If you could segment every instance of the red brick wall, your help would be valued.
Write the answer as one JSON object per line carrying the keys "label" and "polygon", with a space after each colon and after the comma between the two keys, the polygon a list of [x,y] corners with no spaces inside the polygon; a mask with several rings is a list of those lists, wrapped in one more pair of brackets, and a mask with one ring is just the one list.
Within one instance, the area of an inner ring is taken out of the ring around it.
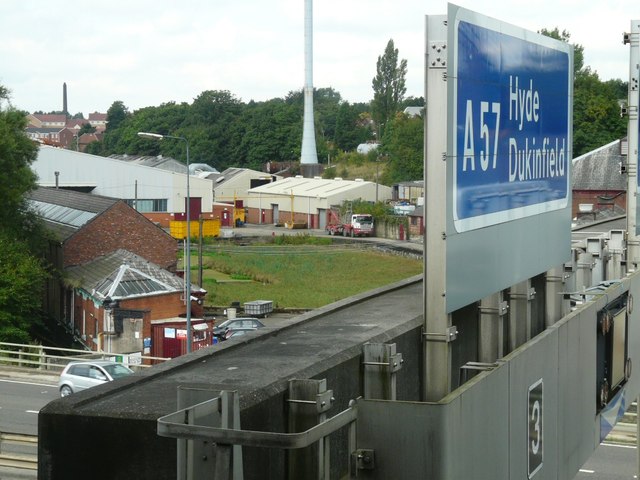
{"label": "red brick wall", "polygon": [[247,212],[247,223],[256,224],[273,224],[272,208],[263,208],[262,212],[264,212],[264,217],[261,221],[261,210],[256,208],[249,208]]}
{"label": "red brick wall", "polygon": [[[92,300],[85,299],[77,294],[74,301],[74,328],[82,335],[86,335],[85,343],[95,350],[97,349],[97,345],[93,343],[92,339],[98,339],[98,333],[102,332],[104,323],[104,313],[102,309],[94,304]],[[85,316],[83,321],[83,310]],[[96,329],[97,322],[97,331]]]}
{"label": "red brick wall", "polygon": [[[151,320],[164,319],[178,317],[186,314],[186,308],[181,299],[182,291],[168,294],[120,301],[119,308],[123,309],[148,311],[144,316],[142,330],[143,339],[151,337]],[[92,342],[92,338],[98,338],[98,334],[103,331],[104,321],[104,310],[94,304],[93,300],[76,295],[74,309],[75,328],[82,334],[86,335],[86,343],[95,350],[98,346]],[[194,316],[202,313],[198,311],[199,306],[194,302],[191,309]],[[83,309],[85,313],[84,331],[83,328]],[[98,329],[96,332],[94,319],[98,320],[97,325]]]}
{"label": "red brick wall", "polygon": [[88,223],[65,242],[64,247],[64,267],[82,264],[99,256],[107,254],[121,248],[132,252],[158,265],[171,271],[175,271],[177,243],[170,235],[130,207],[125,202],[119,201],[111,208]]}
{"label": "red brick wall", "polygon": [[154,320],[171,318],[186,314],[186,307],[181,300],[182,292],[175,293],[127,300],[120,302],[120,308],[125,309],[148,310],[149,314],[145,316],[142,333],[143,338],[151,337],[151,321]]}
{"label": "red brick wall", "polygon": [[146,212],[142,214],[154,224],[158,224],[161,227],[165,228],[169,228],[170,223],[173,219],[173,214],[166,212]]}
{"label": "red brick wall", "polygon": [[574,190],[572,194],[572,217],[574,218],[578,215],[579,204],[593,204],[595,210],[593,211],[610,209],[614,206],[610,204],[603,204],[603,201],[597,196],[616,197],[613,201],[615,205],[620,207],[626,211],[626,192],[614,191],[596,191]]}

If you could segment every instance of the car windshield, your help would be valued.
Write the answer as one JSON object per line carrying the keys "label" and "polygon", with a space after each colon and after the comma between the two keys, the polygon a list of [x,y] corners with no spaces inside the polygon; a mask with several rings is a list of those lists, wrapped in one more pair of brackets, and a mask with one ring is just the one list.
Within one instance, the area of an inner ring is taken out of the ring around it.
{"label": "car windshield", "polygon": [[129,375],[134,372],[128,368],[120,364],[114,363],[116,364],[102,366],[106,370],[112,378],[117,379],[115,378],[123,377]]}
{"label": "car windshield", "polygon": [[373,221],[372,217],[369,215],[365,215],[367,216],[355,216],[354,218],[354,222],[357,222],[361,224],[371,224]]}

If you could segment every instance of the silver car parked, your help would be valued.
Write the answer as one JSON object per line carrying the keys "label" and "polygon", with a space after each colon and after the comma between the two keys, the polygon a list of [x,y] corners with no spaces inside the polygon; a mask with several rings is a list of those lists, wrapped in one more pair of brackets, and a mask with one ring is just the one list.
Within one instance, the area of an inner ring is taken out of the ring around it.
{"label": "silver car parked", "polygon": [[68,396],[72,393],[86,389],[125,376],[132,374],[132,370],[122,364],[109,361],[95,361],[91,362],[71,362],[64,368],[59,378],[58,387],[62,397]]}

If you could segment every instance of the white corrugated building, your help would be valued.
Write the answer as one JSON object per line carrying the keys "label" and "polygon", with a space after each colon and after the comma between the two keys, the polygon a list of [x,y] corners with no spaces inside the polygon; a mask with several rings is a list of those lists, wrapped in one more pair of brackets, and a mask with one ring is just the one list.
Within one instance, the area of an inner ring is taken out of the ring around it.
{"label": "white corrugated building", "polygon": [[[186,174],[137,164],[125,161],[47,146],[40,146],[36,161],[32,165],[32,169],[37,173],[39,186],[56,186],[125,200],[152,221],[164,226],[168,225],[174,214],[182,215],[187,212],[185,207],[187,178]],[[213,205],[212,180],[191,175],[189,179],[192,218],[197,218],[198,213],[211,214]]]}
{"label": "white corrugated building", "polygon": [[392,195],[390,187],[363,180],[350,180],[291,177],[250,189],[247,193],[246,206],[248,223],[262,224],[269,223],[305,223],[311,228],[324,229],[329,218],[329,213],[332,207],[338,207],[345,201],[361,200],[370,202],[390,200]]}
{"label": "white corrugated building", "polygon": [[216,202],[231,203],[235,200],[245,201],[249,189],[271,182],[283,177],[245,168],[229,167],[221,173],[210,174],[206,177],[213,181],[214,201]]}

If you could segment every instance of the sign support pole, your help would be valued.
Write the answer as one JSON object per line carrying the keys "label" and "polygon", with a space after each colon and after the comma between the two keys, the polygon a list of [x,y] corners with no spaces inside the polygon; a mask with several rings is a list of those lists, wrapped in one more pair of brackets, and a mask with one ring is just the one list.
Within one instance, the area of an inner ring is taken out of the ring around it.
{"label": "sign support pole", "polygon": [[640,21],[631,21],[631,33],[625,36],[625,43],[630,43],[630,57],[628,103],[628,125],[627,182],[627,260],[627,269],[635,271],[640,260],[638,253],[640,240],[638,236],[640,234],[638,220],[639,215],[637,198],[638,188],[638,131],[639,127],[638,118],[640,105],[639,88],[640,76],[639,72],[640,52]]}
{"label": "sign support pole", "polygon": [[451,320],[446,311],[446,205],[447,127],[447,17],[443,15],[426,17],[425,92],[426,105],[425,114],[425,157],[424,161],[425,187],[425,210],[424,218],[425,232],[424,277],[424,326],[423,345],[425,361],[423,387],[423,396],[425,401],[438,401],[450,392],[451,384],[451,351],[448,332],[451,326]]}

